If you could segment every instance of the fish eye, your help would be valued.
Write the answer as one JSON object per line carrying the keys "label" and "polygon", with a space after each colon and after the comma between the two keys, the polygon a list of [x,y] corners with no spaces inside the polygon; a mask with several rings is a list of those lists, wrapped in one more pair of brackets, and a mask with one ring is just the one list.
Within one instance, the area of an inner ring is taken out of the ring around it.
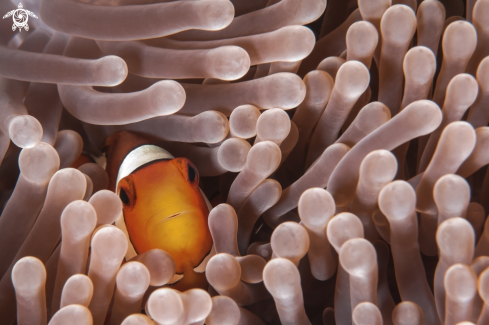
{"label": "fish eye", "polygon": [[189,164],[188,167],[188,177],[189,181],[193,183],[195,180],[196,176],[196,172],[194,168]]}
{"label": "fish eye", "polygon": [[120,193],[119,195],[121,200],[125,205],[129,205],[130,201],[128,196],[124,189],[122,188],[120,189]]}

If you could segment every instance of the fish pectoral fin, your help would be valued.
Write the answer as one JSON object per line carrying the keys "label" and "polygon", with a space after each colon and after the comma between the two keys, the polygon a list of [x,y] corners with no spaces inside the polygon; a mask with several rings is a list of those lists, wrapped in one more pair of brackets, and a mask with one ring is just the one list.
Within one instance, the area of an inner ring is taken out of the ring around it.
{"label": "fish pectoral fin", "polygon": [[216,253],[215,246],[213,245],[210,251],[207,255],[198,266],[193,269],[195,273],[204,273],[208,262]]}
{"label": "fish pectoral fin", "polygon": [[167,284],[168,285],[173,285],[180,281],[184,276],[183,274],[174,274],[174,275]]}

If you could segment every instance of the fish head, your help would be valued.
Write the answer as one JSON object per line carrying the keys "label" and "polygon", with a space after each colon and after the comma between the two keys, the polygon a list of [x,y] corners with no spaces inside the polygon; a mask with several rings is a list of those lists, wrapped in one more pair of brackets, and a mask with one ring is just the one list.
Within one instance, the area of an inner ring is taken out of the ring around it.
{"label": "fish head", "polygon": [[181,289],[196,287],[207,287],[207,282],[204,274],[195,271],[208,255],[213,245],[212,239],[208,226],[208,219],[209,209],[199,186],[199,174],[194,165],[186,158],[155,160],[140,167],[119,181],[117,191],[123,204],[123,215],[130,241],[138,254],[157,248],[164,250],[172,256],[176,265],[176,273],[184,276],[176,286]]}

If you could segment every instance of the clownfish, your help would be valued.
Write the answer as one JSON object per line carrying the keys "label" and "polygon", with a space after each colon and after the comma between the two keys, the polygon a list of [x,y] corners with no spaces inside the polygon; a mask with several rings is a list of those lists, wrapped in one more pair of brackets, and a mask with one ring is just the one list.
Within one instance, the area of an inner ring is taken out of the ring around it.
{"label": "clownfish", "polygon": [[164,250],[173,257],[176,267],[176,274],[170,282],[171,287],[182,291],[192,288],[207,289],[208,285],[204,272],[207,262],[214,253],[212,238],[208,226],[208,217],[211,205],[199,187],[199,172],[188,158],[175,158],[170,153],[147,138],[130,132],[121,132],[111,135],[106,142],[105,149],[107,160],[107,171],[109,175],[109,188],[115,190],[122,202],[123,212],[115,224],[127,235],[129,246],[126,256],[127,260],[134,256],[156,248]]}

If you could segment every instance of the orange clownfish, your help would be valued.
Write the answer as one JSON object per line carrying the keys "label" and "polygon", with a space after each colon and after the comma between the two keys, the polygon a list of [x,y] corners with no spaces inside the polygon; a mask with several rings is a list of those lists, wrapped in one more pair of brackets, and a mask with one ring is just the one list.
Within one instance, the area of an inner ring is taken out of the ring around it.
{"label": "orange clownfish", "polygon": [[176,265],[176,274],[170,282],[173,288],[183,291],[192,288],[200,288],[207,289],[208,284],[204,273],[206,264],[213,253],[213,244],[207,221],[211,205],[199,187],[199,175],[195,166],[187,158],[176,158],[162,148],[149,142],[139,135],[127,132],[120,132],[108,138],[107,155],[107,168],[111,184],[123,203],[123,215],[117,220],[116,225],[127,234],[130,243],[126,259],[156,248],[162,249],[172,256]]}

